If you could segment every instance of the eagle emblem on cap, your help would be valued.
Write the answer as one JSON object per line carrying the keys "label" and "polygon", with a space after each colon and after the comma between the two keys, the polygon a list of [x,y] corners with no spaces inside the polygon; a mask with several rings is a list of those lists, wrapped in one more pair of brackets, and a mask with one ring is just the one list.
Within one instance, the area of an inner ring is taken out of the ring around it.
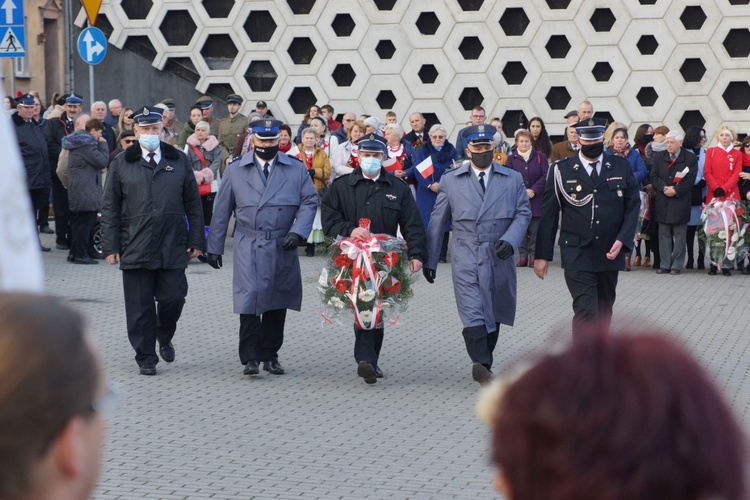
{"label": "eagle emblem on cap", "polygon": [[271,119],[267,119],[266,121],[265,119],[265,127],[272,127],[272,121]]}
{"label": "eagle emblem on cap", "polygon": [[141,113],[145,116],[148,116],[150,112],[149,112],[148,108],[144,108],[143,113]]}
{"label": "eagle emblem on cap", "polygon": [[589,126],[594,126],[595,124],[594,120],[592,119],[590,119],[588,123]]}
{"label": "eagle emblem on cap", "polygon": [[369,140],[375,140],[375,135],[371,133],[370,138],[369,136]]}
{"label": "eagle emblem on cap", "polygon": [[477,127],[477,131],[480,133],[484,133],[485,129],[484,125],[478,125]]}

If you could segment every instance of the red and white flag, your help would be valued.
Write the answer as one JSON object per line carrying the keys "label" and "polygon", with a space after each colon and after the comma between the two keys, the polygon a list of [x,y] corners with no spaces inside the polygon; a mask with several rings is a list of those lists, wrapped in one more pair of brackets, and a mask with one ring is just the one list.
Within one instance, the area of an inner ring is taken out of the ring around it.
{"label": "red and white flag", "polygon": [[677,172],[674,177],[674,183],[678,185],[689,172],[689,167],[684,167],[686,168],[682,171]]}
{"label": "red and white flag", "polygon": [[422,177],[426,179],[434,173],[434,169],[432,161],[430,156],[429,156],[417,165],[416,166],[417,171],[422,175]]}
{"label": "red and white flag", "polygon": [[290,149],[286,154],[291,157],[298,157],[299,153],[299,149],[298,149],[297,145],[293,145]]}

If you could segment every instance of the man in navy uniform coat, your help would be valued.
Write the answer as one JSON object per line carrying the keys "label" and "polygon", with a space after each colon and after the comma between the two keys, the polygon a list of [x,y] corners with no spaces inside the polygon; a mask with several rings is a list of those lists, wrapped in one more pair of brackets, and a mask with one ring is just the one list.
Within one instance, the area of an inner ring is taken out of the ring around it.
{"label": "man in navy uniform coat", "polygon": [[455,297],[467,351],[472,362],[472,378],[481,384],[488,383],[492,376],[493,352],[498,340],[500,323],[513,326],[516,309],[516,269],[512,257],[524,237],[531,218],[530,204],[522,176],[514,170],[493,162],[495,126],[479,124],[465,128],[462,132],[463,140],[468,146],[462,153],[470,159],[459,167],[443,175],[427,230],[428,256],[423,272],[428,282],[434,282],[445,225],[450,221],[452,225],[452,272]]}
{"label": "man in navy uniform coat", "polygon": [[577,130],[581,147],[577,155],[556,162],[549,170],[537,238],[534,271],[541,280],[547,275],[548,263],[552,260],[559,215],[562,210],[559,241],[561,260],[567,286],[573,299],[573,336],[595,331],[607,332],[616,295],[618,272],[625,268],[624,256],[630,252],[635,234],[640,203],[637,181],[627,160],[611,155],[603,155],[603,142],[604,124],[593,118],[572,126]]}
{"label": "man in navy uniform coat", "polygon": [[245,376],[259,374],[259,364],[263,361],[263,369],[278,376],[285,372],[278,360],[278,352],[282,346],[287,308],[300,311],[302,296],[302,283],[297,247],[308,239],[317,209],[317,193],[304,164],[297,159],[279,152],[279,127],[284,123],[273,119],[264,119],[253,122],[253,150],[230,163],[225,170],[215,203],[208,243],[208,262],[213,268],[220,269],[229,220],[234,212],[236,220],[234,247],[233,292],[234,312],[240,315],[240,330],[239,353]]}

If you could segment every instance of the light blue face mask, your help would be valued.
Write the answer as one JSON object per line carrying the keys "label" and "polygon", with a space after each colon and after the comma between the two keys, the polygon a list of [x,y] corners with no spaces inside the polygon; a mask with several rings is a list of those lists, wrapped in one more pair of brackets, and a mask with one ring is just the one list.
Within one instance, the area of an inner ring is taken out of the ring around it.
{"label": "light blue face mask", "polygon": [[154,151],[158,148],[160,140],[158,135],[140,134],[139,139],[139,144],[146,149],[150,151]]}
{"label": "light blue face mask", "polygon": [[379,158],[371,157],[367,157],[360,160],[360,166],[363,172],[369,175],[374,175],[380,171],[382,162]]}

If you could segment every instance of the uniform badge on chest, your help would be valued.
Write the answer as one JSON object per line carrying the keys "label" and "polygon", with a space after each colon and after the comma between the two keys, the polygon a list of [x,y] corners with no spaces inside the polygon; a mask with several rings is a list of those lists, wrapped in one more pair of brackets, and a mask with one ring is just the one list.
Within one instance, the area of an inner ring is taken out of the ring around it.
{"label": "uniform badge on chest", "polygon": [[618,197],[622,197],[623,195],[623,191],[618,189],[617,191],[617,195]]}
{"label": "uniform badge on chest", "polygon": [[577,185],[575,189],[578,193],[579,192],[582,190],[582,186],[581,185]]}
{"label": "uniform badge on chest", "polygon": [[166,172],[170,172],[174,171],[174,168],[168,165],[167,165],[164,170]]}
{"label": "uniform badge on chest", "polygon": [[397,196],[389,193],[385,195],[386,199],[390,201],[395,201],[397,200]]}

